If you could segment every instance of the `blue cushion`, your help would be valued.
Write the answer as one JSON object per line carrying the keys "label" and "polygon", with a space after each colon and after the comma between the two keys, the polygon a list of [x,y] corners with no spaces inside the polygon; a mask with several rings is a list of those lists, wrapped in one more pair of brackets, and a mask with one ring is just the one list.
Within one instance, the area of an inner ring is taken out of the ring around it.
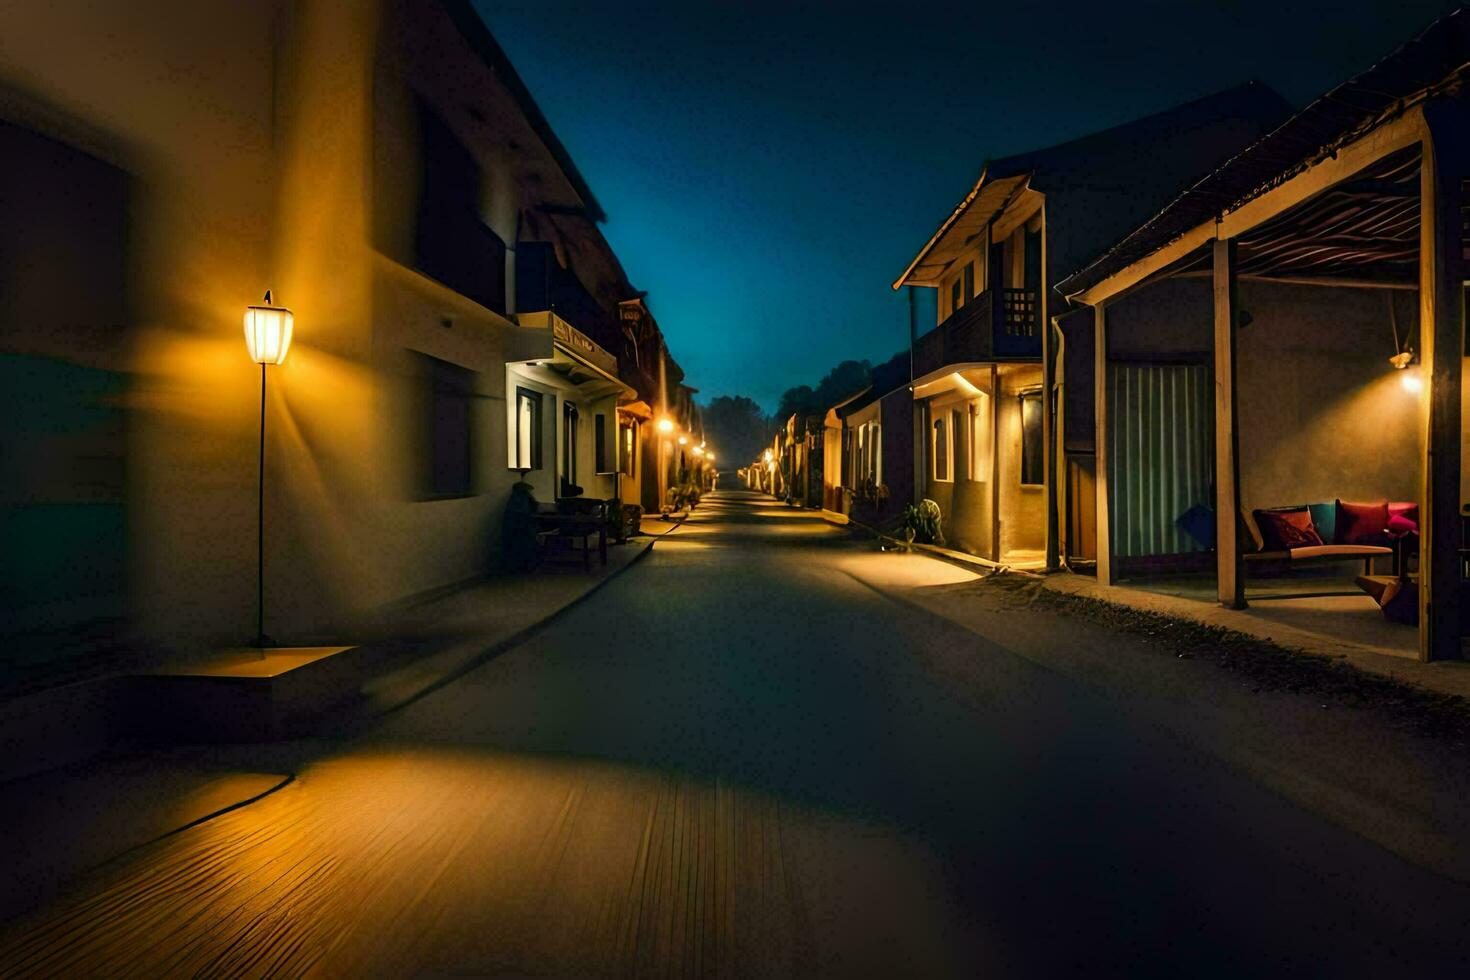
{"label": "blue cushion", "polygon": [[1310,511],[1313,523],[1324,542],[1330,543],[1335,542],[1336,501],[1322,503],[1314,503],[1307,505]]}
{"label": "blue cushion", "polygon": [[1196,503],[1176,519],[1176,526],[1206,550],[1213,549],[1216,545],[1217,530],[1214,510]]}

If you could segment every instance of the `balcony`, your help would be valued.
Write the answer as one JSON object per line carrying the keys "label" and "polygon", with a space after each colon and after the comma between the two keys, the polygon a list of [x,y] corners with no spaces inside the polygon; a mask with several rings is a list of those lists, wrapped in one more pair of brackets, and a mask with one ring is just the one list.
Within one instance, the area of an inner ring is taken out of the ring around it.
{"label": "balcony", "polygon": [[1041,355],[1041,336],[1038,326],[1038,303],[1035,289],[1004,288],[999,290],[986,290],[959,309],[936,328],[918,339],[914,353],[914,372],[919,378],[953,363],[981,363],[1001,359],[1039,359]]}

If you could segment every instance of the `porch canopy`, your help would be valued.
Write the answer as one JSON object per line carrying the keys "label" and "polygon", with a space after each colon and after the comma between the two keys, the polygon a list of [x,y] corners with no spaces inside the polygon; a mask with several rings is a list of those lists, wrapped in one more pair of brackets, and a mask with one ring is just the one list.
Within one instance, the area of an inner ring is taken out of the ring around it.
{"label": "porch canopy", "polygon": [[1105,439],[1107,428],[1107,304],[1152,282],[1177,276],[1208,276],[1213,280],[1217,550],[1220,600],[1231,607],[1245,604],[1236,515],[1240,501],[1237,419],[1237,282],[1246,279],[1316,285],[1418,290],[1420,317],[1417,347],[1426,383],[1421,397],[1424,455],[1421,471],[1420,656],[1428,660],[1461,656],[1461,380],[1464,349],[1465,203],[1470,170],[1470,110],[1461,91],[1470,65],[1470,13],[1462,10],[1449,15],[1367,71],[1332,90],[1196,183],[1142,225],[1057,287],[1067,298],[1094,308],[1098,499],[1099,579],[1111,579]]}

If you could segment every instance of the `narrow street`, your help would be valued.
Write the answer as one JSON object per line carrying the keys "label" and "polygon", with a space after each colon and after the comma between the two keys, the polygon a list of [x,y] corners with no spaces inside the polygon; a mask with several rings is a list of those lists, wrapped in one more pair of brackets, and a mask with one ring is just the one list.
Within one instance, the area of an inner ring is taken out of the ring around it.
{"label": "narrow street", "polygon": [[967,572],[914,556],[879,554],[872,542],[754,494],[720,492],[638,564],[521,645],[355,735],[288,746],[295,781],[265,798],[123,857],[0,938],[0,971],[6,975],[779,976],[1257,975],[1291,970],[1320,975],[1441,975],[1464,952],[1470,893],[1286,802],[1067,679],[935,616],[888,600],[862,580],[876,573],[955,581]]}

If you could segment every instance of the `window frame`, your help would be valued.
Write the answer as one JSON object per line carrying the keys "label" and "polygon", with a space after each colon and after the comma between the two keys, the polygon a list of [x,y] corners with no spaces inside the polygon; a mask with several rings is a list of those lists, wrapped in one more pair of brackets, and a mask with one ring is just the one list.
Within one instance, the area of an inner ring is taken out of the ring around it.
{"label": "window frame", "polygon": [[[1022,488],[1044,488],[1045,472],[1045,437],[1043,392],[1039,389],[1022,391],[1018,396],[1020,439],[1020,448],[1018,456],[1018,481]],[[1035,420],[1028,436],[1027,417],[1027,404],[1034,405]],[[1027,480],[1028,470],[1032,470],[1037,479],[1032,483]],[[1028,445],[1034,441],[1034,448]]]}
{"label": "window frame", "polygon": [[[543,468],[544,404],[545,394],[532,388],[517,384],[515,391],[514,430],[515,434],[514,451],[514,465],[510,468],[520,471],[539,471]],[[522,440],[522,403],[530,405],[530,436],[528,446],[531,459],[527,460],[522,459],[521,452]]]}
{"label": "window frame", "polygon": [[931,478],[936,482],[952,483],[954,475],[954,450],[952,414],[947,408],[932,412],[930,420],[930,436]]}

